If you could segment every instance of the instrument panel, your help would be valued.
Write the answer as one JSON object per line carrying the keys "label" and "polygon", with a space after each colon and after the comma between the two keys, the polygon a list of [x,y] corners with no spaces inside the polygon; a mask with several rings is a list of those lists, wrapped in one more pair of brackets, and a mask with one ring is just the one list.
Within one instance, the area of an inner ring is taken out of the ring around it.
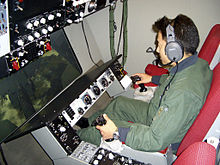
{"label": "instrument panel", "polygon": [[70,25],[74,23],[79,23],[83,21],[84,17],[88,16],[110,5],[116,1],[96,0],[28,0],[7,0],[5,1],[1,1],[0,6],[0,10],[1,16],[0,21],[1,25],[0,32],[0,63],[4,64],[0,69],[0,78],[10,75],[12,73],[16,72],[22,68],[30,62],[44,55],[46,52],[51,50],[53,46],[50,42],[50,35],[54,32],[65,27]]}
{"label": "instrument panel", "polygon": [[92,85],[91,85],[81,94],[80,94],[79,98],[75,99],[62,113],[62,114],[70,125],[72,126],[76,125],[75,124],[88,110],[95,102],[106,90],[113,82],[115,79],[115,77],[113,73],[109,67],[96,81],[94,81]]}
{"label": "instrument panel", "polygon": [[81,142],[79,138],[74,132],[74,131],[73,127],[76,123],[92,106],[104,93],[111,85],[116,79],[116,78],[113,72],[110,68],[107,68],[100,76],[87,87],[84,91],[65,108],[62,111],[53,121],[47,123],[48,127],[52,133],[56,138],[64,149],[67,154],[71,154],[74,150],[76,148],[76,144],[78,144]]}

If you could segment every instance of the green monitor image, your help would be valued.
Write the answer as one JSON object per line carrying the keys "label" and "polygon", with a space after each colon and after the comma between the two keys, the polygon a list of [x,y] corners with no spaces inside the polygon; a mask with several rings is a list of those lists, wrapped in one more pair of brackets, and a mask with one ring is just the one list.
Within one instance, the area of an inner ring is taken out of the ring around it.
{"label": "green monitor image", "polygon": [[35,115],[42,111],[43,111],[43,107],[61,92],[70,84],[82,74],[82,69],[63,29],[62,29],[51,34],[50,39],[52,50],[46,52],[43,56],[36,59],[31,62],[23,68],[7,77],[1,78],[0,81],[0,143],[13,139],[13,137],[18,137],[27,133],[42,126],[42,122]]}

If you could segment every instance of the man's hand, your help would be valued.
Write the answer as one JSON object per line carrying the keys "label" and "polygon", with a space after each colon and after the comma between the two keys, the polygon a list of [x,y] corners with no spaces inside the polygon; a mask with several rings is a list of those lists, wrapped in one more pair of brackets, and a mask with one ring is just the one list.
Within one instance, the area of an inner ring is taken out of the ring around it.
{"label": "man's hand", "polygon": [[100,132],[104,140],[111,139],[113,138],[113,133],[117,131],[118,129],[112,120],[110,120],[108,116],[105,114],[103,114],[104,119],[105,117],[106,123],[106,124],[102,126],[97,125],[96,127]]}
{"label": "man's hand", "polygon": [[151,82],[152,80],[152,76],[149,75],[144,73],[137,73],[131,76],[136,76],[136,75],[140,77],[141,79],[141,80],[136,82],[136,84],[147,83]]}

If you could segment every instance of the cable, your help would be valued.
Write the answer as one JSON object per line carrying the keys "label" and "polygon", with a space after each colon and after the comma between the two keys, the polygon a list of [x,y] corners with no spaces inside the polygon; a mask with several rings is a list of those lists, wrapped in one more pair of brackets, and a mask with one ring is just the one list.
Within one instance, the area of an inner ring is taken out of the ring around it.
{"label": "cable", "polygon": [[114,37],[115,29],[114,14],[114,8],[109,10],[110,14],[109,19],[110,39],[110,48],[112,57],[113,57],[119,54],[119,52],[121,41],[122,35],[123,37],[123,50],[122,63],[123,67],[124,67],[127,57],[127,0],[125,0],[120,2],[124,3],[123,4],[122,14],[119,36],[118,40],[116,53],[115,54],[114,43]]}
{"label": "cable", "polygon": [[[123,26],[123,10],[122,12],[121,24],[120,28],[119,37],[117,46],[117,50],[116,55],[118,55],[119,51],[119,49],[121,41],[122,34]],[[123,9],[124,11],[124,6]]]}
{"label": "cable", "polygon": [[109,31],[110,45],[110,49],[111,57],[114,58],[116,56],[115,51],[115,40],[114,42],[115,31],[117,30],[117,26],[115,25],[114,16],[114,12],[116,5],[115,6],[115,7],[110,6],[109,9]]}
{"label": "cable", "polygon": [[173,76],[169,82],[164,89],[164,90],[161,96],[160,97],[160,98],[158,109],[160,107],[162,100],[162,99],[165,94],[165,93],[168,89],[168,88],[170,85],[176,74],[178,70],[178,62],[176,62],[176,67],[177,65],[176,70]]}
{"label": "cable", "polygon": [[125,64],[127,59],[128,43],[127,28],[128,11],[128,0],[124,0],[123,3],[123,18],[124,16],[123,21],[123,55],[122,62],[123,68]]}
{"label": "cable", "polygon": [[88,50],[89,56],[92,62],[95,66],[99,67],[99,65],[95,63],[92,57],[89,45],[85,31],[84,24],[82,20],[81,24],[83,33],[86,43],[86,44]]}

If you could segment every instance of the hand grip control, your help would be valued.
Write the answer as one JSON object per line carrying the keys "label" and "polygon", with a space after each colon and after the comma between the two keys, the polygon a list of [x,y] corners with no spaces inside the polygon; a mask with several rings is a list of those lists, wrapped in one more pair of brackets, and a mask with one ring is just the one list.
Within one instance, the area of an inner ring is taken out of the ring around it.
{"label": "hand grip control", "polygon": [[[137,75],[133,76],[130,77],[134,85],[137,81],[141,81],[141,78]],[[140,89],[141,87],[140,92],[146,92],[147,90],[147,89],[142,82],[140,85],[139,83]]]}

